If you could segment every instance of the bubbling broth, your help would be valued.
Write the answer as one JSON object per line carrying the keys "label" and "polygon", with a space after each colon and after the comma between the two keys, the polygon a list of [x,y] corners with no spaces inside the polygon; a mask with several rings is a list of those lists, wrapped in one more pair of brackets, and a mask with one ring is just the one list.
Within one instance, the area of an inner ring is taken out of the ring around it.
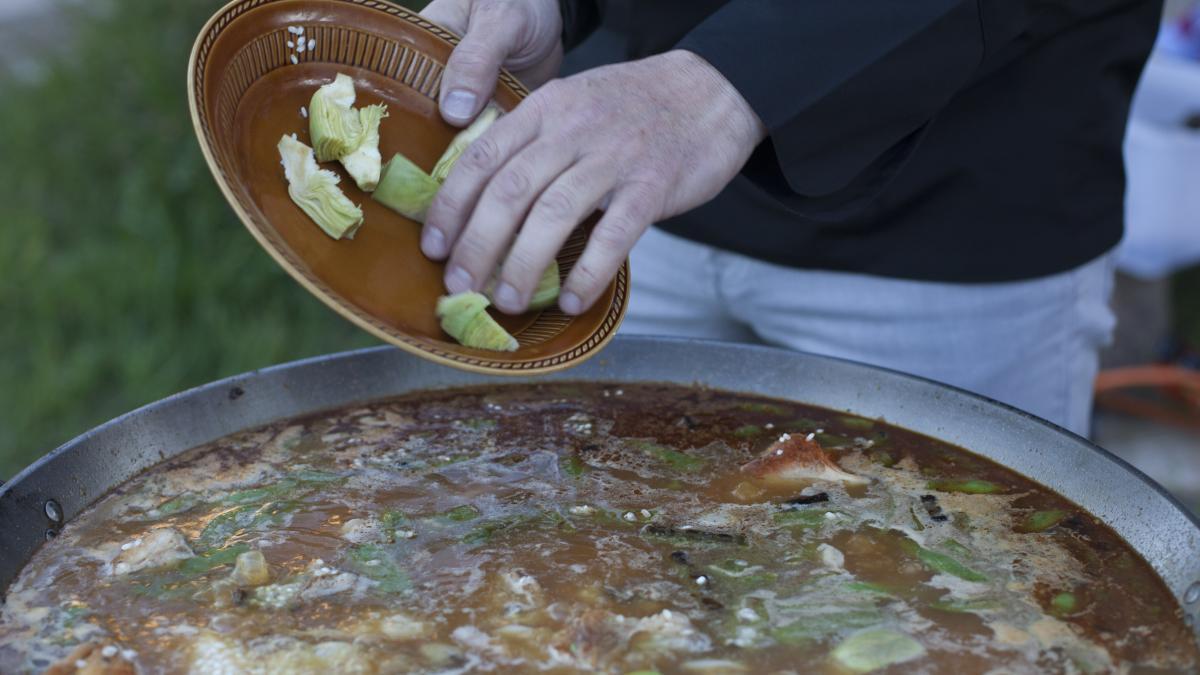
{"label": "bubbling broth", "polygon": [[544,384],[424,392],[239,433],[182,454],[120,487],[83,513],[37,553],[8,591],[0,622],[0,671],[65,673],[339,673],[474,672],[736,673],[1197,672],[1200,656],[1177,603],[1148,565],[1107,527],[1069,501],[975,454],[884,423],[788,402],[671,385]]}

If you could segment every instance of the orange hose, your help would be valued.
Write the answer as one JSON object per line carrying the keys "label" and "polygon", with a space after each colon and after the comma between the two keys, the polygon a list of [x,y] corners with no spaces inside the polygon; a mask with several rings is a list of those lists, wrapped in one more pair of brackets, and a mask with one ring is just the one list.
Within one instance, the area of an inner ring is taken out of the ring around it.
{"label": "orange hose", "polygon": [[[1200,372],[1173,366],[1153,365],[1110,369],[1099,373],[1095,383],[1097,405],[1162,423],[1200,431]],[[1156,388],[1180,402],[1183,407],[1167,405],[1121,393],[1119,389]]]}

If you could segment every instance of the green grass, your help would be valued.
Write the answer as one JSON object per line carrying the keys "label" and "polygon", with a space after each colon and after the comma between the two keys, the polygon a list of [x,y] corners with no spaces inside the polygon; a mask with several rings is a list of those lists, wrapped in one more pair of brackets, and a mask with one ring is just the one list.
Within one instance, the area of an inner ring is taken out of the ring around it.
{"label": "green grass", "polygon": [[313,299],[278,268],[244,230],[222,198],[198,150],[187,108],[185,78],[188,53],[201,25],[224,0],[112,0],[110,13],[67,16],[78,24],[74,49],[49,65],[44,78],[31,84],[0,80],[0,359],[0,477],[9,477],[38,456],[103,421],[174,392],[232,374],[301,357],[370,345],[376,342]]}

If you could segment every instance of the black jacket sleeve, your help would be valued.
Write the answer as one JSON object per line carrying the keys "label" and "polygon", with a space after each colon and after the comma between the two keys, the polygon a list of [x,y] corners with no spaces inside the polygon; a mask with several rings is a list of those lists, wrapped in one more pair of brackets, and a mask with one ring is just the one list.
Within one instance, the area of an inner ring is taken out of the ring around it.
{"label": "black jacket sleeve", "polygon": [[788,205],[803,209],[816,198],[848,196],[851,202],[873,195],[918,144],[922,131],[949,99],[972,79],[985,55],[983,20],[977,0],[732,0],[685,36],[677,47],[699,54],[726,76],[745,98],[769,129],[769,140],[747,167],[746,174]]}
{"label": "black jacket sleeve", "polygon": [[564,49],[569,50],[579,45],[600,25],[602,19],[604,0],[559,0],[563,23],[563,39]]}

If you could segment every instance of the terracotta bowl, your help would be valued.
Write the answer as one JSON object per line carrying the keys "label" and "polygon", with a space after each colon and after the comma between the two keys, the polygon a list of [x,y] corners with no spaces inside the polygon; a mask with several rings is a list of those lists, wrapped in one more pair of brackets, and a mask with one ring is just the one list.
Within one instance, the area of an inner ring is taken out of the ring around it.
{"label": "terracotta bowl", "polygon": [[[434,311],[437,298],[444,294],[442,264],[427,260],[419,250],[420,226],[374,202],[343,171],[341,186],[353,201],[362,205],[366,221],[353,240],[334,241],[291,202],[276,146],[282,135],[295,133],[309,145],[308,122],[301,114],[316,88],[344,72],[355,79],[359,105],[386,103],[390,114],[381,127],[381,151],[386,160],[399,151],[429,171],[458,131],[441,120],[436,105],[443,66],[457,39],[448,31],[401,7],[377,0],[235,0],[216,13],[203,28],[192,52],[188,77],[190,109],[203,153],[223,193],[250,233],[289,274],[326,304],[367,331],[403,349],[444,364],[475,371],[528,374],[568,368],[595,354],[614,336],[628,302],[628,263],[591,310],[576,318],[554,309],[517,316],[494,315],[521,343],[512,354],[463,348],[440,330]],[[580,256],[595,215],[574,232],[558,258],[564,276]],[[505,111],[514,107],[528,92],[516,78],[503,72],[495,100]],[[287,45],[300,40],[288,28],[303,28],[304,52]],[[335,163],[322,166],[341,172]]]}

